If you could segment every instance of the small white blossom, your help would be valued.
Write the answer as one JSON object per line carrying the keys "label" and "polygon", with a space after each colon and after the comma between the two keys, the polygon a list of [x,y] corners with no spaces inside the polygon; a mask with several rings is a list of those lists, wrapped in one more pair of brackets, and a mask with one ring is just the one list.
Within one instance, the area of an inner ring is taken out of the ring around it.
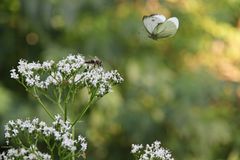
{"label": "small white blossom", "polygon": [[[64,121],[59,114],[55,116],[55,120],[56,121],[52,122],[52,126],[47,126],[45,122],[41,121],[40,122],[38,118],[36,118],[32,120],[25,120],[25,121],[18,119],[15,121],[9,121],[5,126],[5,137],[7,140],[7,145],[12,140],[22,133],[24,133],[24,135],[29,134],[28,136],[37,137],[41,137],[41,136],[53,138],[55,142],[60,142],[62,148],[63,148],[71,152],[73,151],[82,153],[86,151],[87,147],[87,143],[85,139],[85,138],[80,135],[78,136],[77,140],[74,140],[71,131],[71,125],[69,121]],[[26,153],[27,155],[28,156],[24,155],[26,151],[22,150],[21,149],[21,154],[25,156],[27,160],[28,159],[35,159],[34,157],[39,154],[37,152]],[[8,155],[11,154],[11,155],[18,154],[18,150],[14,149],[8,151]],[[37,146],[33,146],[31,147],[32,151],[37,149],[33,148]],[[6,157],[5,153],[4,154]]]}
{"label": "small white blossom", "polygon": [[71,55],[70,53],[70,55],[66,57],[67,58],[60,61],[57,63],[58,71],[60,71],[62,73],[69,74],[76,71],[77,70],[83,66],[84,66],[85,61],[83,56],[78,55]]}
{"label": "small white blossom", "polygon": [[19,79],[19,75],[16,73],[16,69],[12,69],[11,71],[10,69],[10,74],[11,78],[15,79]]}
{"label": "small white blossom", "polygon": [[90,90],[97,90],[96,96],[102,96],[110,92],[111,92],[112,86],[116,84],[121,83],[123,80],[119,73],[115,70],[106,72],[101,66],[96,66],[91,64],[87,64],[84,57],[80,55],[71,55],[72,54],[63,59],[58,62],[50,61],[46,61],[42,63],[36,62],[32,62],[30,63],[26,60],[20,59],[18,63],[17,69],[12,69],[10,72],[11,78],[16,79],[20,79],[23,84],[28,87],[35,87],[43,89],[47,89],[51,86],[68,85],[79,85],[82,87],[86,87]]}
{"label": "small white blossom", "polygon": [[87,147],[87,143],[82,142],[80,145],[81,145],[81,149],[82,151],[86,151]]}
{"label": "small white blossom", "polygon": [[161,148],[161,143],[160,141],[156,141],[150,145],[148,143],[144,148],[142,144],[132,144],[132,148],[131,153],[135,154],[137,155],[139,159],[137,160],[150,160],[154,159],[159,160],[175,160],[172,157],[171,153],[166,149],[162,147]]}
{"label": "small white blossom", "polygon": [[61,140],[61,134],[59,132],[55,131],[54,134],[55,139],[57,140]]}
{"label": "small white blossom", "polygon": [[78,143],[80,143],[81,147],[82,152],[83,151],[86,151],[87,147],[87,144],[85,138],[80,135],[78,137]]}
{"label": "small white blossom", "polygon": [[29,149],[21,148],[15,148],[17,149],[13,148],[7,150],[7,151],[0,154],[0,159],[3,160],[12,160],[16,159],[31,160],[51,160],[51,156],[47,154],[43,153],[39,151],[38,150],[36,146],[32,145]]}
{"label": "small white blossom", "polygon": [[6,137],[4,138],[10,138],[11,136],[9,132],[5,132],[4,136]]}
{"label": "small white blossom", "polygon": [[13,129],[12,131],[14,136],[15,136],[20,132],[16,129]]}
{"label": "small white blossom", "polygon": [[26,81],[27,85],[31,87],[34,86],[35,82],[36,82],[34,78],[28,77],[26,77]]}
{"label": "small white blossom", "polygon": [[142,144],[138,145],[140,144],[132,144],[132,148],[131,153],[135,153],[139,151],[139,150],[143,148],[143,145]]}
{"label": "small white blossom", "polygon": [[42,68],[46,70],[50,70],[52,66],[54,63],[54,61],[52,60],[50,61],[46,61],[42,63]]}
{"label": "small white blossom", "polygon": [[8,123],[11,125],[15,125],[15,122],[12,120],[11,119]]}
{"label": "small white blossom", "polygon": [[42,121],[39,123],[40,128],[41,127],[47,126],[46,125],[46,123]]}

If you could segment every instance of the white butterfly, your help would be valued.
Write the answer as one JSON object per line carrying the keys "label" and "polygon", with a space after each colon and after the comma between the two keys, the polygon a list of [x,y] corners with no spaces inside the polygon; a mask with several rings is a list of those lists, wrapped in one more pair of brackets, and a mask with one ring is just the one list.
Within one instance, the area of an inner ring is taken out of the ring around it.
{"label": "white butterfly", "polygon": [[143,16],[143,20],[144,26],[149,34],[149,37],[155,40],[162,38],[165,38],[174,36],[177,31],[179,26],[179,22],[177,18],[175,17],[170,18],[166,20],[166,17],[162,15],[157,14],[153,14],[148,16]]}

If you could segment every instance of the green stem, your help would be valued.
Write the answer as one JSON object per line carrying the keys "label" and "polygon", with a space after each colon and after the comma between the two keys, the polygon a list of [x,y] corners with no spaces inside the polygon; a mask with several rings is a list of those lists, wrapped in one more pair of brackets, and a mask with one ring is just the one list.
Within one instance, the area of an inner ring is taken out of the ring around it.
{"label": "green stem", "polygon": [[58,106],[62,113],[64,114],[64,111],[62,105],[55,101],[54,99],[43,92],[41,91],[42,94],[49,100]]}
{"label": "green stem", "polygon": [[62,92],[60,86],[58,89],[58,103],[57,101],[58,106],[64,115],[65,115],[65,112],[61,104]]}
{"label": "green stem", "polygon": [[69,101],[70,93],[72,88],[72,84],[68,90],[68,92],[66,98],[64,100],[64,112],[65,110],[64,115],[64,121],[68,120],[67,119],[67,111],[68,113],[67,107],[70,106]]}
{"label": "green stem", "polygon": [[34,96],[38,101],[41,105],[42,107],[45,111],[50,117],[53,121],[54,120],[54,116],[49,112],[47,108],[42,101],[38,95],[35,87],[33,88],[34,90]]}
{"label": "green stem", "polygon": [[65,103],[64,110],[64,120],[66,123],[67,117],[67,105]]}
{"label": "green stem", "polygon": [[61,98],[62,94],[61,89],[62,88],[58,87],[58,103],[61,104]]}
{"label": "green stem", "polygon": [[22,86],[23,84],[23,86],[28,93],[28,89],[26,85],[20,81],[18,81]]}
{"label": "green stem", "polygon": [[62,157],[61,151],[61,147],[56,147],[58,148],[58,152],[57,152],[59,157]]}
{"label": "green stem", "polygon": [[90,100],[89,101],[86,106],[84,106],[80,113],[77,117],[75,121],[72,123],[72,127],[79,121],[88,109],[92,103],[94,99],[95,96],[91,96]]}
{"label": "green stem", "polygon": [[62,113],[64,114],[64,110],[61,104],[57,103],[58,106]]}
{"label": "green stem", "polygon": [[41,92],[47,99],[56,104],[58,103],[51,97],[46,94],[42,91]]}
{"label": "green stem", "polygon": [[67,95],[65,97],[67,98],[64,98],[64,103],[63,101],[64,107],[64,120],[66,121],[67,120],[68,112],[68,107],[71,106],[72,102],[69,100],[73,99],[71,97],[73,96],[72,91],[73,93],[72,88],[75,86],[73,84],[69,84],[71,85],[66,87],[67,89],[65,90],[68,90]]}
{"label": "green stem", "polygon": [[[72,138],[74,141],[75,137],[75,126],[72,126]],[[73,151],[72,154],[72,160],[75,160],[75,151]]]}
{"label": "green stem", "polygon": [[37,146],[39,138],[38,139],[39,135],[37,134],[35,138],[36,141],[35,141],[34,145]]}
{"label": "green stem", "polygon": [[63,159],[64,160],[69,160],[69,157],[72,157],[72,153],[68,153]]}
{"label": "green stem", "polygon": [[[49,142],[49,140],[46,140],[43,136],[43,139],[47,145],[47,146],[51,153],[51,158],[54,158],[54,151],[53,153],[54,148],[53,146],[52,148]],[[54,144],[55,146],[55,143]]]}

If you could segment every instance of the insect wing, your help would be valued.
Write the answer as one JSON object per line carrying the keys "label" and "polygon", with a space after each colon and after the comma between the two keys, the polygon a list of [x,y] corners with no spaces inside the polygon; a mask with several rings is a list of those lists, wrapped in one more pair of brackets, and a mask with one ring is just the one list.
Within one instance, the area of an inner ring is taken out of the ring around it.
{"label": "insect wing", "polygon": [[165,16],[156,14],[152,14],[154,15],[147,16],[143,16],[143,20],[144,26],[148,33],[151,34],[152,34],[152,33],[156,27],[157,26],[161,23],[162,23],[166,20]]}
{"label": "insect wing", "polygon": [[87,64],[91,64],[95,67],[96,66],[100,67],[98,66],[102,66],[102,62],[99,58],[98,60],[98,57],[95,56],[93,59],[87,60],[84,62]]}
{"label": "insect wing", "polygon": [[177,18],[175,17],[171,17],[173,18],[170,18],[166,21],[164,23],[160,24],[159,25],[154,28],[156,29],[154,29],[152,34],[156,36],[154,37],[157,37],[157,39],[161,38],[165,38],[174,36],[175,35],[177,31],[179,26],[179,22]]}

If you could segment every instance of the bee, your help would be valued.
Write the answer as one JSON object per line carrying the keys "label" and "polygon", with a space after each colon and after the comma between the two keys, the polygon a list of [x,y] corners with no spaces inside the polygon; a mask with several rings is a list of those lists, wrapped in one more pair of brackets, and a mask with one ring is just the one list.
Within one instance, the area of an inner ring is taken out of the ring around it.
{"label": "bee", "polygon": [[102,61],[96,57],[95,58],[88,60],[85,61],[86,64],[92,64],[95,68],[96,66],[101,67],[102,65]]}

